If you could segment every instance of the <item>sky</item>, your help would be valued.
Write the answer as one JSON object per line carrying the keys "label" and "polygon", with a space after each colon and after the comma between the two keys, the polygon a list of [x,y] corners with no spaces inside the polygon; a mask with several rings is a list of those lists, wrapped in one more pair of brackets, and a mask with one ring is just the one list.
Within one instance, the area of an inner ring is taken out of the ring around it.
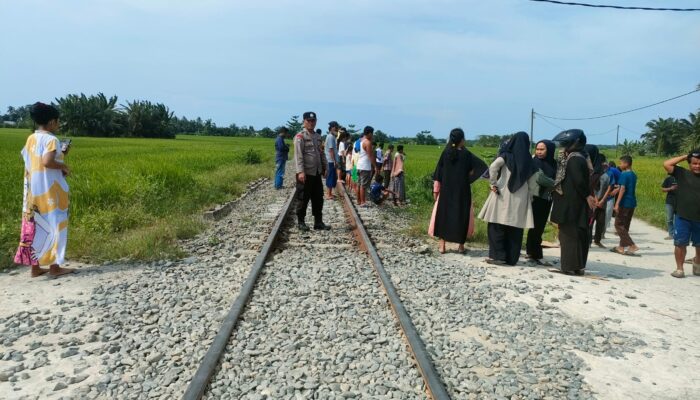
{"label": "sky", "polygon": [[[0,0],[0,37],[2,41],[0,63],[0,109],[41,101],[47,102],[71,93],[118,95],[121,103],[135,98],[165,103],[178,116],[210,118],[219,126],[252,125],[256,128],[281,126],[292,116],[315,110],[322,128],[332,120],[361,127],[367,124],[395,136],[413,136],[424,129],[445,138],[453,127],[462,127],[470,140],[481,134],[505,134],[530,129],[531,109],[548,116],[586,117],[628,110],[693,90],[700,84],[700,13],[680,13],[592,9],[515,0],[288,1],[174,0]],[[660,117],[684,117],[700,108],[700,91],[681,99],[648,109],[612,118],[587,121],[546,120],[538,116],[534,122],[534,139],[551,138],[563,128],[583,128],[592,143],[614,144],[616,126],[621,124],[620,139],[638,139],[647,121]],[[590,0],[594,3],[659,6],[659,0]],[[700,0],[668,0],[663,6],[700,7]]]}

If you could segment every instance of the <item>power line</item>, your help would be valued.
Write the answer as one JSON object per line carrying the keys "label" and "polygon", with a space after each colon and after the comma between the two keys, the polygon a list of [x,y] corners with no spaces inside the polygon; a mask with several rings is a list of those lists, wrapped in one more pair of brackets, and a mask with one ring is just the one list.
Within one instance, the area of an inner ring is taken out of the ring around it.
{"label": "power line", "polygon": [[[571,121],[599,119],[604,118],[620,115],[648,108],[664,103],[686,96],[700,91],[700,87],[696,88],[696,89],[686,93],[670,98],[648,105],[640,107],[625,111],[609,114],[597,116],[589,117],[569,118],[548,116],[535,112],[535,114],[544,117],[557,120],[566,120]],[[533,1],[541,1],[539,0],[530,0]]]}
{"label": "power line", "polygon": [[538,2],[551,3],[561,5],[578,6],[596,8],[607,8],[625,10],[659,11],[689,12],[700,11],[700,8],[658,8],[650,7],[628,6],[606,5],[599,4],[595,4],[572,2],[568,2],[553,0],[531,0],[529,1]]}
{"label": "power line", "polygon": [[541,119],[545,122],[552,126],[557,128],[563,131],[566,130],[566,129],[558,125],[553,123],[543,116],[537,113],[536,114],[540,115]]}
{"label": "power line", "polygon": [[623,126],[621,126],[619,127],[627,131],[640,137],[641,139],[641,135],[642,136],[644,135],[637,132],[627,128]]}
{"label": "power line", "polygon": [[610,133],[614,131],[616,131],[617,128],[615,127],[605,132],[593,134],[586,134],[587,137],[593,136],[597,136],[604,135]]}

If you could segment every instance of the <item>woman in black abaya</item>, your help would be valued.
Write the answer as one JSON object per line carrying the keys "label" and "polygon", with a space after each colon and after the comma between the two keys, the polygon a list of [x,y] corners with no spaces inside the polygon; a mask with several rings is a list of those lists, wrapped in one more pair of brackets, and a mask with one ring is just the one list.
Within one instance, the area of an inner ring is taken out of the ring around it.
{"label": "woman in black abaya", "polygon": [[[526,245],[527,258],[541,265],[552,265],[542,261],[543,257],[542,245],[542,237],[550,212],[552,204],[551,195],[547,189],[543,187],[540,191],[533,196],[532,206],[534,223],[534,228],[528,230]],[[544,175],[553,180],[556,176],[557,164],[555,158],[555,143],[549,140],[541,140],[536,144],[535,155],[533,158],[536,168],[540,169]]]}
{"label": "woman in black abaya", "polygon": [[464,252],[464,244],[466,240],[470,214],[471,200],[471,183],[477,179],[486,169],[486,164],[464,147],[464,131],[458,127],[450,132],[449,141],[439,160],[433,176],[434,181],[434,191],[437,201],[434,223],[432,230],[434,236],[440,238],[439,252],[445,253],[445,242],[459,243],[459,252]]}
{"label": "woman in black abaya", "polygon": [[586,265],[590,241],[589,220],[596,201],[591,194],[590,177],[590,172],[586,156],[581,153],[587,141],[584,132],[578,129],[571,129],[560,133],[552,140],[559,143],[563,150],[560,157],[555,182],[553,196],[553,206],[551,214],[551,221],[558,224],[561,255],[560,263],[562,272],[571,275],[583,275]]}

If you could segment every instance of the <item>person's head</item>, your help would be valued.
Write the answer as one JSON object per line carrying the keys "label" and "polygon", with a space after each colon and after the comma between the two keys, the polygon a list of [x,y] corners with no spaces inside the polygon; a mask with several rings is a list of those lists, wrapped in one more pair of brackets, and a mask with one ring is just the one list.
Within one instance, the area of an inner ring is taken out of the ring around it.
{"label": "person's head", "polygon": [[30,109],[30,117],[39,128],[51,132],[58,131],[60,114],[58,109],[54,106],[39,102],[35,102]]}
{"label": "person's head", "polygon": [[465,135],[464,131],[460,128],[455,128],[450,131],[447,147],[455,148],[461,147],[464,145]]}
{"label": "person's head", "polygon": [[315,112],[305,112],[303,115],[303,127],[309,131],[313,131],[315,129],[317,120],[317,116],[316,116]]}
{"label": "person's head", "polygon": [[331,121],[329,124],[329,129],[328,127],[329,132],[333,134],[333,135],[337,135],[339,127],[340,127],[337,121]]}
{"label": "person's head", "polygon": [[380,184],[384,183],[383,182],[383,178],[381,174],[376,174],[375,178],[375,182],[376,182]]}
{"label": "person's head", "polygon": [[384,148],[384,143],[379,143],[378,146],[378,148],[383,150]]}
{"label": "person's head", "polygon": [[632,166],[632,157],[628,155],[625,155],[620,157],[619,161],[620,167],[620,169],[625,170],[629,170]]}
{"label": "person's head", "polygon": [[316,129],[315,133],[318,133],[316,134],[322,135],[322,130],[320,129]]}
{"label": "person's head", "polygon": [[614,161],[611,161],[608,163],[608,167],[611,168],[617,168],[616,163]]}
{"label": "person's head", "polygon": [[554,151],[555,153],[555,146],[554,142],[547,140],[541,140],[536,144],[535,149],[535,156],[539,159],[553,159],[555,156]]}
{"label": "person's head", "polygon": [[287,136],[289,131],[288,128],[284,127],[280,127],[278,131],[278,135],[284,138],[285,137]]}
{"label": "person's head", "polygon": [[393,144],[389,144],[387,149],[388,149],[389,152],[392,152],[394,148],[394,145]]}
{"label": "person's head", "polygon": [[369,140],[371,140],[373,136],[374,130],[374,128],[370,126],[365,126],[363,130],[363,137],[364,137]]}
{"label": "person's head", "polygon": [[377,142],[373,143],[373,148],[376,149],[378,148],[378,144],[376,143]]}
{"label": "person's head", "polygon": [[687,159],[689,166],[690,171],[694,174],[696,175],[700,175],[700,149],[696,149],[692,151],[688,155]]}
{"label": "person's head", "polygon": [[397,148],[397,152],[403,154],[404,150],[404,146],[402,145],[398,145]]}
{"label": "person's head", "polygon": [[559,143],[563,150],[568,153],[582,151],[587,141],[584,131],[580,129],[568,129],[570,130],[563,131],[556,135],[552,140],[554,142]]}

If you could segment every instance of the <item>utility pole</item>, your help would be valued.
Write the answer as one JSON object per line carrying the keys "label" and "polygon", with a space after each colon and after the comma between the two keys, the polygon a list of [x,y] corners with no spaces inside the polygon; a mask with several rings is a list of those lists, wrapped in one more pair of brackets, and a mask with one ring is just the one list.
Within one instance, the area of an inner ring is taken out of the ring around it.
{"label": "utility pole", "polygon": [[616,159],[618,155],[619,134],[619,129],[620,127],[621,126],[617,125],[616,142],[616,148],[615,146],[616,154]]}
{"label": "utility pole", "polygon": [[530,136],[530,147],[532,148],[534,145],[534,133],[533,131],[535,114],[534,109],[533,107],[531,110],[531,117]]}

